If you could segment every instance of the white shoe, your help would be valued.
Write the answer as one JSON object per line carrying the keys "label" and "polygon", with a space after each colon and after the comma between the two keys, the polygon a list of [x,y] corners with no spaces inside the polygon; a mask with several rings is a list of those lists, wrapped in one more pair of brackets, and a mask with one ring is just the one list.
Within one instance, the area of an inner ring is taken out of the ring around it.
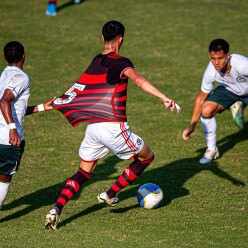
{"label": "white shoe", "polygon": [[82,1],[80,0],[74,0],[72,1],[76,4],[78,4]]}
{"label": "white shoe", "polygon": [[57,226],[59,222],[60,218],[59,219],[59,214],[57,214],[56,209],[52,208],[54,209],[51,209],[48,213],[45,218],[46,219],[45,224],[45,229],[48,229],[57,230]]}
{"label": "white shoe", "polygon": [[205,164],[209,163],[213,160],[219,158],[219,152],[217,147],[215,151],[209,150],[207,149],[203,156],[200,160],[199,163],[201,164]]}
{"label": "white shoe", "polygon": [[240,101],[235,102],[232,106],[231,104],[230,108],[232,115],[234,121],[239,128],[242,129],[244,128],[244,122],[245,122],[243,113],[244,109],[244,104]]}
{"label": "white shoe", "polygon": [[109,198],[106,193],[107,192],[104,192],[102,193],[97,196],[99,203],[104,203],[108,206],[116,206],[119,202],[119,198],[116,196],[112,198]]}

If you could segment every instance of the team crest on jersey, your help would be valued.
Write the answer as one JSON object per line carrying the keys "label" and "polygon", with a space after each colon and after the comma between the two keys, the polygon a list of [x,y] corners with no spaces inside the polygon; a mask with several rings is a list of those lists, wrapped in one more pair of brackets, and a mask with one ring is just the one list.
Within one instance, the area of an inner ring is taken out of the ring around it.
{"label": "team crest on jersey", "polygon": [[236,78],[236,80],[237,82],[242,83],[246,81],[244,77],[243,77],[240,76]]}

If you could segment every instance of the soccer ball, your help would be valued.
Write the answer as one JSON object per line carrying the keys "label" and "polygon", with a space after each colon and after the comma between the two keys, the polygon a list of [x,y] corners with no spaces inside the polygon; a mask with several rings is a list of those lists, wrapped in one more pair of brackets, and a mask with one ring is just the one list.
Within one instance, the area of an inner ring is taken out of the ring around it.
{"label": "soccer ball", "polygon": [[163,197],[163,193],[160,187],[157,185],[153,183],[148,183],[143,185],[139,188],[139,189],[137,193],[137,199],[140,206],[146,209],[153,209],[158,207],[162,201]]}

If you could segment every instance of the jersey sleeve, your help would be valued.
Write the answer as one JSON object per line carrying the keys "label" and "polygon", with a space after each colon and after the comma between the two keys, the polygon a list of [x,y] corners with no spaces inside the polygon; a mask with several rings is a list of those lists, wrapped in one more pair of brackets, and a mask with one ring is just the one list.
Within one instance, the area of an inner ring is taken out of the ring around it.
{"label": "jersey sleeve", "polygon": [[209,64],[206,70],[205,71],[205,72],[202,79],[201,91],[203,91],[205,93],[210,93],[213,88],[215,84],[214,76],[213,75],[214,71],[213,70],[213,66],[211,62],[209,62]]}
{"label": "jersey sleeve", "polygon": [[235,67],[240,74],[246,77],[248,76],[248,57],[246,57],[242,55],[236,54],[232,54],[231,57],[231,65]]}
{"label": "jersey sleeve", "polygon": [[107,75],[107,83],[112,85],[117,84],[122,81],[122,80],[126,78],[123,73],[128,68],[134,68],[133,64],[132,63],[129,59],[125,58],[123,58],[114,62],[112,66],[109,69]]}
{"label": "jersey sleeve", "polygon": [[8,86],[7,85],[6,89],[10,89],[16,98],[22,91],[23,91],[27,89],[29,86],[29,77],[27,75],[23,74],[15,74],[10,80]]}

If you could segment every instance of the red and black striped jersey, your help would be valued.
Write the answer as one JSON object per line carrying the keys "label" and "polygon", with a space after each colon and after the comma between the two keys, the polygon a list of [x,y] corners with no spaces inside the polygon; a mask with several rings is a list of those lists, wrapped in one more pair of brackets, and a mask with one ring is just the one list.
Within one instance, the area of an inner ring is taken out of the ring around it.
{"label": "red and black striped jersey", "polygon": [[99,54],[95,57],[90,65],[87,69],[71,87],[67,91],[54,101],[53,106],[63,114],[74,127],[83,122],[127,122],[126,111],[127,88],[128,78],[124,75],[124,71],[128,68],[133,68],[132,62],[127,58],[120,56],[115,53],[110,53],[106,55]]}

